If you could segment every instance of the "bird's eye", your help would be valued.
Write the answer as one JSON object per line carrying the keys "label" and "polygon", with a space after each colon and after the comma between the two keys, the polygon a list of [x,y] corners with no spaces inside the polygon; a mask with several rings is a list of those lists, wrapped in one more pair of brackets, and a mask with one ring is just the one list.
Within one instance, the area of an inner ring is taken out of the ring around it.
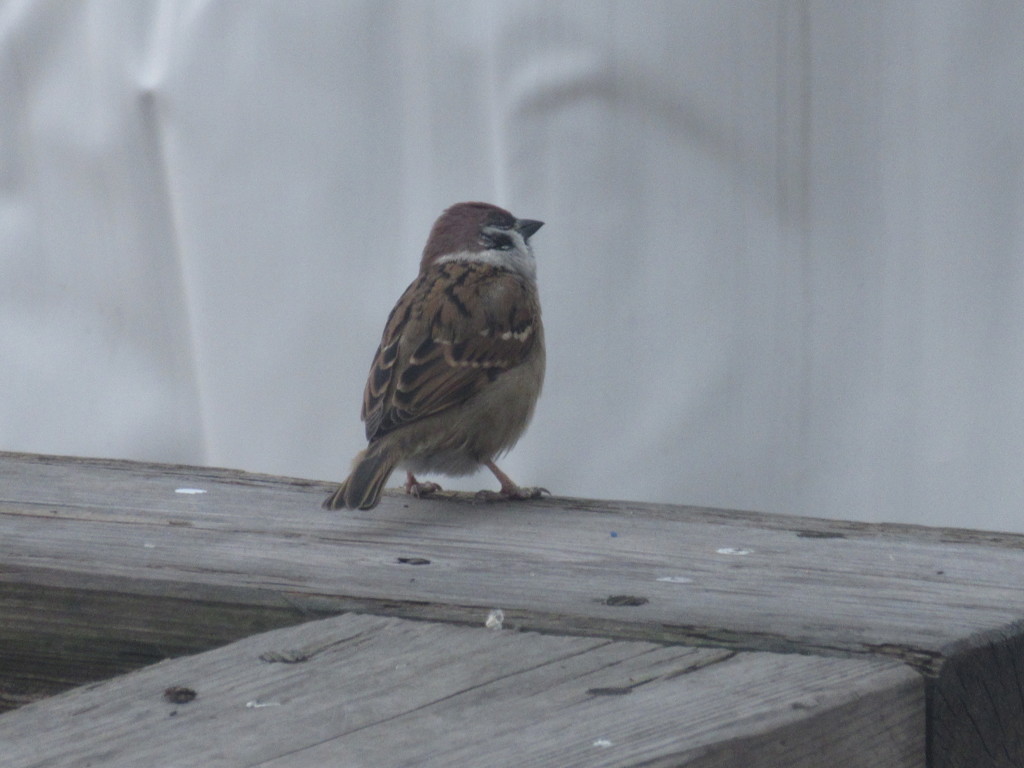
{"label": "bird's eye", "polygon": [[514,247],[514,243],[511,237],[506,234],[498,232],[484,233],[482,237],[483,244],[490,250],[510,250]]}

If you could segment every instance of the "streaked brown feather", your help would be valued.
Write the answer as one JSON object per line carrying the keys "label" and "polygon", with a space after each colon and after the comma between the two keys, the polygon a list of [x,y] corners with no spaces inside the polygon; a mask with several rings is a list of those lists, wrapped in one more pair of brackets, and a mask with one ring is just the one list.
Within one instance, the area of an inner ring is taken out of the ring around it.
{"label": "streaked brown feather", "polygon": [[362,415],[370,442],[397,428],[461,404],[480,391],[502,373],[522,363],[536,344],[540,310],[535,291],[516,273],[487,264],[470,261],[452,261],[429,266],[406,290],[388,321],[365,388]]}

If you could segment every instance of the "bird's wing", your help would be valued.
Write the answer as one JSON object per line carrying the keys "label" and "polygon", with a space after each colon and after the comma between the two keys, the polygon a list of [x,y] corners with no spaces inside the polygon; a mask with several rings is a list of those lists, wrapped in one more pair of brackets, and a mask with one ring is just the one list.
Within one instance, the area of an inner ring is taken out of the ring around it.
{"label": "bird's wing", "polygon": [[537,343],[540,330],[540,309],[535,289],[517,274],[486,264],[468,261],[453,261],[433,265],[407,289],[390,315],[365,388],[362,412],[368,440],[376,439],[398,428],[463,403],[503,373],[523,362]]}

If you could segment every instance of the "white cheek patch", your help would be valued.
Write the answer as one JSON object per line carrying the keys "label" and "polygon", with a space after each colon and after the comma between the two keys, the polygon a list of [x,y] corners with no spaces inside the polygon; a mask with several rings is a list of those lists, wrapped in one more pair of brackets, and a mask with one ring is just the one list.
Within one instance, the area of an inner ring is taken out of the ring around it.
{"label": "white cheek patch", "polygon": [[510,230],[508,234],[513,237],[517,247],[511,250],[489,250],[476,252],[462,251],[445,255],[437,259],[436,263],[457,262],[457,261],[481,263],[516,272],[530,281],[536,281],[536,265],[532,250],[519,233]]}
{"label": "white cheek patch", "polygon": [[515,247],[511,250],[525,253],[530,251],[530,247],[520,232],[514,229],[503,229],[495,227],[486,227],[482,229],[482,233],[488,235],[495,237],[499,236],[511,239]]}

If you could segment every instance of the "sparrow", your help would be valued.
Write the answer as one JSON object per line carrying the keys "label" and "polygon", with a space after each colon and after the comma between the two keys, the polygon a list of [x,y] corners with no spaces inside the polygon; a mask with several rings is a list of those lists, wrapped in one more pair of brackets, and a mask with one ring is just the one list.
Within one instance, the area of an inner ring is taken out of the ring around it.
{"label": "sparrow", "polygon": [[531,420],[544,378],[545,350],[534,255],[529,240],[543,225],[541,221],[517,218],[505,209],[482,202],[463,202],[447,208],[435,222],[422,254],[418,276],[407,288],[390,313],[366,383],[361,412],[369,445],[354,458],[350,475],[322,505],[326,509],[371,509],[378,504],[385,484],[397,466],[406,470],[405,492],[420,497],[442,489],[437,483],[418,481],[414,473],[438,473],[454,476],[471,474],[483,465],[500,481],[500,493],[480,491],[483,498],[526,499],[539,498],[546,489],[519,487],[493,461],[515,445]]}

